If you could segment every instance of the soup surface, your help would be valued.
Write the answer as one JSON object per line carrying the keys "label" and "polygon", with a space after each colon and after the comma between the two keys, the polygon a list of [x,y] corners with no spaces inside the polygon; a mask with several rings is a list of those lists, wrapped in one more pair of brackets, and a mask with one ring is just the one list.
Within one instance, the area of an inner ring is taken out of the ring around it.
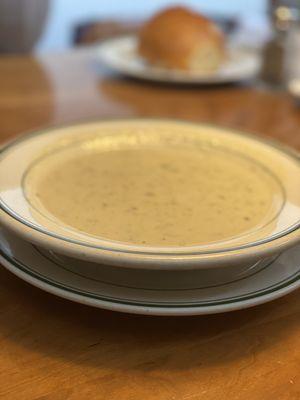
{"label": "soup surface", "polygon": [[121,149],[106,151],[95,149],[73,151],[67,157],[62,152],[58,152],[30,169],[25,180],[25,189],[26,195],[33,207],[44,215],[69,227],[87,234],[111,240],[150,246],[182,246],[207,244],[231,239],[254,231],[274,220],[282,203],[280,187],[275,178],[267,171],[251,160],[238,154],[225,152],[220,149],[199,149],[181,146],[160,146],[135,149]]}

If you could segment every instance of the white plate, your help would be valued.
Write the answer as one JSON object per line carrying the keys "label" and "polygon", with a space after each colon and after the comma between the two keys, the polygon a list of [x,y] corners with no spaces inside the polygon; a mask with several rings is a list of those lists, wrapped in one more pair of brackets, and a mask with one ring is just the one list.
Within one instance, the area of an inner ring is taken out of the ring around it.
{"label": "white plate", "polygon": [[166,69],[152,66],[143,60],[137,53],[137,36],[127,36],[108,40],[104,42],[96,48],[96,58],[107,66],[121,73],[132,77],[154,81],[178,83],[207,84],[219,84],[246,80],[254,78],[258,74],[261,64],[260,55],[252,50],[242,48],[234,46],[230,46],[228,50],[228,58],[222,67],[216,72],[209,74],[205,74],[197,72],[192,72]]}
{"label": "white plate", "polygon": [[231,311],[250,307],[270,301],[292,292],[300,286],[300,244],[288,250],[277,258],[274,262],[250,276],[233,282],[216,286],[190,290],[159,290],[139,289],[105,283],[97,279],[78,274],[76,270],[71,270],[48,259],[34,246],[15,236],[5,235],[1,231],[0,236],[0,261],[5,267],[20,278],[41,289],[69,300],[100,308],[116,311],[131,313],[155,315],[198,315],[211,314]]}

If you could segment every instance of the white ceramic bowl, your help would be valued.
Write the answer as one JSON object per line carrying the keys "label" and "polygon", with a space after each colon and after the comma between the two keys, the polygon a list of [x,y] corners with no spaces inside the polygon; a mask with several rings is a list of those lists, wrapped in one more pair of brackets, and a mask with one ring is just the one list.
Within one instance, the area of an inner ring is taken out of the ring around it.
{"label": "white ceramic bowl", "polygon": [[[1,223],[9,230],[31,242],[62,255],[103,264],[151,269],[197,269],[201,268],[243,266],[247,268],[263,258],[272,257],[300,240],[300,168],[299,155],[295,152],[242,133],[219,127],[168,120],[134,119],[83,123],[77,125],[53,128],[21,137],[3,147],[0,159],[0,191]],[[215,155],[221,153],[235,163],[238,170],[244,162],[260,177],[271,185],[275,194],[270,197],[275,205],[264,221],[243,234],[217,241],[187,246],[150,246],[113,240],[109,238],[90,235],[66,225],[49,214],[45,213],[33,206],[25,191],[27,175],[32,168],[40,167],[45,161],[60,154],[67,157],[71,152],[92,152],[96,149],[100,156],[102,151],[117,151],[128,148],[137,151],[147,147],[156,148],[183,148],[187,151],[203,151],[203,148]]]}

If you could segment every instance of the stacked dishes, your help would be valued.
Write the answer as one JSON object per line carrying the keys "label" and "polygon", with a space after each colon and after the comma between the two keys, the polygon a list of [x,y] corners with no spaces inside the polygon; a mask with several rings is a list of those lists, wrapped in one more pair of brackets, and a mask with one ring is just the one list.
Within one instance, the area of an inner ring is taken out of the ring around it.
{"label": "stacked dishes", "polygon": [[72,300],[99,307],[128,312],[165,315],[185,315],[213,313],[243,308],[265,302],[284,295],[299,286],[300,270],[300,175],[300,162],[298,154],[243,134],[217,127],[166,120],[141,120],[137,119],[94,122],[52,129],[32,134],[14,141],[3,148],[0,161],[1,246],[1,262],[16,275],[45,290]]}

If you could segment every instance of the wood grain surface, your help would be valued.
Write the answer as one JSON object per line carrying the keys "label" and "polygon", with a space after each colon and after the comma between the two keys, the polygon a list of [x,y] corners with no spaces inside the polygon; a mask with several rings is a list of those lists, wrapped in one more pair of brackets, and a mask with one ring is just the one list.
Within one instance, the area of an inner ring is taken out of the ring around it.
{"label": "wood grain surface", "polygon": [[[25,283],[1,267],[0,273],[0,398],[7,400],[75,400],[79,399],[136,400],[241,400],[300,400],[300,291],[295,292],[274,302],[243,311],[204,317],[167,318],[134,316],[104,311],[72,303],[48,294]],[[123,79],[99,68],[88,50],[39,58],[0,57],[0,136],[2,141],[30,130],[59,123],[88,118],[132,116],[171,117],[222,124],[228,127],[243,129],[281,141],[300,150],[300,112],[287,95],[263,89],[257,85],[206,87],[175,87]]]}

